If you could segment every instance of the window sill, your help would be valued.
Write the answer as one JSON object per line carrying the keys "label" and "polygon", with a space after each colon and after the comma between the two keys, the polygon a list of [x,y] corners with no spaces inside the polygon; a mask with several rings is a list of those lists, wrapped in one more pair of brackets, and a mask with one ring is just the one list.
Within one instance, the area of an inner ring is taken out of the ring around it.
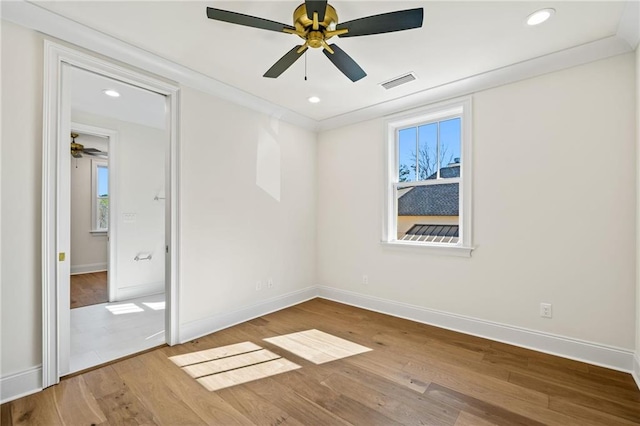
{"label": "window sill", "polygon": [[89,232],[94,236],[107,236],[108,232],[107,230],[90,230]]}
{"label": "window sill", "polygon": [[411,242],[403,242],[395,240],[397,241],[381,241],[381,244],[386,247],[402,247],[411,250],[420,250],[434,254],[461,257],[470,257],[474,247],[455,245],[434,244]]}

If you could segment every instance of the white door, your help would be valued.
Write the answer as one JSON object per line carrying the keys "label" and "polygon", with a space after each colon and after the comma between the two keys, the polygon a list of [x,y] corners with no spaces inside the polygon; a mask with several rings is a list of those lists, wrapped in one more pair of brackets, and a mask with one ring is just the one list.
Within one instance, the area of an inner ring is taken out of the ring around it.
{"label": "white door", "polygon": [[[71,203],[70,188],[70,178],[71,156],[69,152],[69,143],[60,143],[57,154],[58,164],[57,211],[58,223],[57,236],[59,259],[57,271],[58,295],[59,347],[58,362],[58,372],[59,376],[69,373],[70,345],[70,252],[71,248],[70,207]],[[67,141],[71,132],[70,75],[71,66],[65,63],[61,69],[61,91],[59,137],[61,141]]]}

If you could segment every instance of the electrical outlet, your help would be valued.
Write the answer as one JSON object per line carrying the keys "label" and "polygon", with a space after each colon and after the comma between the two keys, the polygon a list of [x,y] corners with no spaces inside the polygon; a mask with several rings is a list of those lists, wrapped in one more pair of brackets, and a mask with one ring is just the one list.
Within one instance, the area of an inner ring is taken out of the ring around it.
{"label": "electrical outlet", "polygon": [[552,305],[549,303],[541,303],[540,306],[540,316],[544,318],[552,318]]}
{"label": "electrical outlet", "polygon": [[368,275],[363,275],[362,278],[362,284],[364,285],[368,285],[369,281],[368,279]]}
{"label": "electrical outlet", "polygon": [[262,288],[262,281],[257,281],[256,284],[256,291],[260,291]]}
{"label": "electrical outlet", "polygon": [[270,277],[267,281],[267,288],[271,289],[272,287],[273,289],[274,283],[272,277],[271,279]]}

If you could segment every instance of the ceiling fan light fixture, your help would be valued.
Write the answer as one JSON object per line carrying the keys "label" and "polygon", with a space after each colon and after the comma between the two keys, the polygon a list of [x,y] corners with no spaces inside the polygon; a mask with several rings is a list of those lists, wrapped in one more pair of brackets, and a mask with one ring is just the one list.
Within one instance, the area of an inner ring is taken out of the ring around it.
{"label": "ceiling fan light fixture", "polygon": [[106,95],[112,97],[120,97],[120,93],[113,89],[106,89],[102,91]]}
{"label": "ceiling fan light fixture", "polygon": [[328,40],[334,37],[353,37],[380,34],[415,29],[422,27],[424,10],[420,8],[401,10],[369,16],[345,22],[339,23],[337,13],[334,7],[328,4],[328,0],[306,0],[293,11],[293,25],[285,24],[258,17],[211,7],[206,8],[207,17],[214,20],[277,32],[296,35],[304,40],[304,44],[295,46],[275,63],[263,76],[267,78],[276,78],[289,68],[309,48],[321,48],[326,57],[348,78],[354,83],[366,76],[366,72],[345,52],[334,43],[329,44]]}
{"label": "ceiling fan light fixture", "polygon": [[535,26],[540,24],[546,21],[555,13],[555,9],[551,8],[547,8],[536,11],[528,16],[526,21],[527,25],[531,26]]}
{"label": "ceiling fan light fixture", "polygon": [[320,102],[320,98],[316,96],[312,96],[308,98],[308,101],[311,103],[318,103]]}

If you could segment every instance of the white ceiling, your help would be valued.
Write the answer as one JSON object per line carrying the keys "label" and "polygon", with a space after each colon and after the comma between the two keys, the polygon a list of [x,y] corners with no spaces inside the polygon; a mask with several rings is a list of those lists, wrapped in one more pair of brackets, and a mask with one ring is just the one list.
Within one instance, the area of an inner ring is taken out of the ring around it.
{"label": "white ceiling", "polygon": [[[70,67],[70,97],[72,110],[81,111],[100,116],[110,117],[114,119],[162,129],[166,127],[165,96],[143,89],[75,67]],[[120,97],[109,97],[102,92],[108,89],[115,90],[120,93]]]}
{"label": "white ceiling", "polygon": [[[304,81],[304,57],[299,60],[277,79],[262,78],[263,73],[286,52],[302,41],[296,36],[209,20],[206,16],[206,6],[229,10],[290,24],[293,10],[301,1],[215,1],[107,2],[85,1],[76,2],[58,1],[37,2],[40,6],[199,72],[270,102],[318,121],[325,120],[447,84],[476,75],[615,35],[625,9],[625,2],[564,1],[434,2],[428,1],[330,1],[336,9],[341,22],[375,14],[423,6],[425,19],[421,29],[377,35],[332,40],[358,62],[369,75],[355,84],[342,75],[317,48],[307,55],[308,80]],[[551,20],[537,27],[528,27],[524,21],[530,13],[544,7],[552,7],[557,11]],[[408,72],[414,72],[419,80],[386,91],[377,84]],[[323,100],[318,104],[311,104],[306,100],[313,94]]]}

